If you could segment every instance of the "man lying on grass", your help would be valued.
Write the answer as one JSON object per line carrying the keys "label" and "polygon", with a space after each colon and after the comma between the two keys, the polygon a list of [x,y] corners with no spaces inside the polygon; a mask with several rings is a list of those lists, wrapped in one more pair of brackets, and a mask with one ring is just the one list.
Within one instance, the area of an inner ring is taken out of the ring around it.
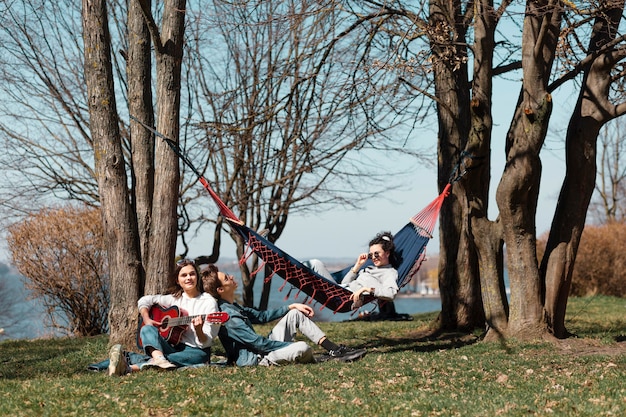
{"label": "man lying on grass", "polygon": [[[267,366],[291,363],[313,363],[320,360],[337,360],[346,362],[355,361],[366,355],[366,349],[354,349],[341,345],[337,345],[328,339],[325,334],[311,319],[315,313],[311,307],[297,302],[274,310],[263,311],[241,306],[235,302],[235,293],[238,285],[232,276],[219,271],[215,265],[210,265],[202,274],[205,291],[217,299],[220,309],[229,314],[230,319],[220,327],[219,338],[226,351],[228,363],[240,366],[261,365]],[[298,330],[310,340],[326,349],[328,353],[316,360],[311,347],[303,341],[293,341]],[[257,334],[252,325],[271,322],[280,319],[267,338]]]}

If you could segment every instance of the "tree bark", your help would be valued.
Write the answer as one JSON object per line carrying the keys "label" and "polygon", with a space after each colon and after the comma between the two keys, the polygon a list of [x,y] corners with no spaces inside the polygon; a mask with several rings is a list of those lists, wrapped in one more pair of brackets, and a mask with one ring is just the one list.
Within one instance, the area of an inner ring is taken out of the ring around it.
{"label": "tree bark", "polygon": [[[467,53],[461,40],[465,38],[466,26],[462,19],[461,2],[451,2],[434,0],[430,2],[430,17],[429,24],[433,31],[430,39],[432,51],[436,58],[433,64],[438,113],[438,181],[440,192],[448,184],[461,150],[465,148],[469,130],[469,106],[470,100],[466,61],[462,59]],[[481,324],[483,319],[478,278],[476,255],[469,241],[468,203],[464,186],[459,183],[443,203],[440,215],[440,236],[439,283],[442,305],[439,323],[440,329],[469,329]]]}
{"label": "tree bark", "polygon": [[137,230],[135,218],[128,197],[127,180],[120,136],[114,90],[111,58],[110,35],[108,29],[106,0],[82,0],[82,23],[83,27],[85,79],[88,91],[88,102],[90,118],[90,130],[94,145],[94,155],[111,280],[111,304],[109,313],[110,333],[110,343],[122,343],[131,347],[134,343],[137,318],[136,302],[138,295],[138,285],[141,275],[140,259],[137,247]]}
{"label": "tree bark", "polygon": [[545,139],[552,107],[552,100],[547,90],[548,81],[556,49],[562,12],[559,6],[546,1],[528,3],[523,28],[522,55],[523,83],[518,106],[507,137],[506,166],[496,193],[496,199],[500,211],[506,248],[511,291],[510,302],[509,335],[524,339],[535,339],[547,332],[543,316],[542,288],[536,254],[536,225],[535,220],[540,181],[542,168],[539,153]]}
{"label": "tree bark", "polygon": [[[135,1],[129,1],[127,22],[128,28],[127,74],[129,113],[147,126],[154,126],[154,115],[152,105],[151,49],[150,34],[139,4]],[[152,222],[152,208],[154,188],[154,167],[155,139],[150,131],[146,129],[140,124],[131,119],[130,123],[132,175],[133,185],[133,200],[137,219],[140,250],[144,275],[140,284],[140,292],[142,295],[145,283],[145,265],[149,264],[150,231]]]}
{"label": "tree bark", "polygon": [[[150,3],[146,0],[138,0],[150,31],[156,55],[157,81],[156,93],[157,103],[157,130],[175,142],[179,143],[180,117],[181,70],[183,51],[186,0],[165,0],[163,8],[162,27],[159,34],[150,11]],[[179,163],[177,155],[162,140],[156,141],[154,192],[152,215],[152,226],[150,230],[150,253],[146,273],[145,293],[159,293],[169,286],[170,275],[173,270],[177,237],[177,210],[180,181]]]}
{"label": "tree bark", "polygon": [[468,198],[468,216],[470,220],[470,237],[476,251],[480,280],[480,290],[483,309],[488,327],[487,337],[493,336],[500,337],[506,335],[508,320],[508,301],[506,297],[503,273],[503,250],[502,229],[499,221],[489,221],[488,216],[489,190],[491,167],[491,134],[493,127],[492,113],[493,77],[493,56],[495,45],[494,39],[497,22],[496,13],[490,1],[476,2],[475,13],[473,54],[475,58],[472,85],[472,100],[470,104],[471,124],[468,141],[465,151],[467,155],[466,168],[468,172],[465,181]]}
{"label": "tree bark", "polygon": [[565,326],[565,317],[567,302],[570,290],[574,264],[585,222],[590,200],[594,190],[597,170],[596,163],[597,138],[601,128],[605,123],[623,113],[624,105],[617,107],[610,102],[608,96],[611,83],[611,71],[616,63],[624,56],[624,52],[616,51],[612,48],[601,54],[602,49],[615,38],[625,3],[617,3],[613,4],[617,7],[598,15],[589,44],[589,55],[597,53],[598,57],[591,61],[584,71],[582,86],[576,106],[569,123],[566,140],[566,172],[541,266],[541,272],[545,279],[545,314],[549,330],[558,338],[564,338],[569,334]]}

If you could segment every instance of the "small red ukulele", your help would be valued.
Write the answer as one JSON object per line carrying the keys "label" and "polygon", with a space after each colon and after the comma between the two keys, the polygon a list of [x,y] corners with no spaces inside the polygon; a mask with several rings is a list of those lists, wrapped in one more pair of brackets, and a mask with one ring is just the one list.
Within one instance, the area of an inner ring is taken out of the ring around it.
{"label": "small red ukulele", "polygon": [[[226,322],[229,318],[228,312],[220,312],[210,313],[206,315],[199,315],[189,316],[181,315],[177,306],[165,307],[155,304],[150,308],[149,313],[150,318],[162,324],[158,327],[160,335],[168,341],[171,345],[175,345],[180,342],[183,332],[196,316],[204,316],[204,320],[209,323],[220,324]],[[139,349],[143,349],[143,344],[140,335],[140,331],[144,324],[141,315],[139,319],[139,324],[137,332],[137,345]]]}

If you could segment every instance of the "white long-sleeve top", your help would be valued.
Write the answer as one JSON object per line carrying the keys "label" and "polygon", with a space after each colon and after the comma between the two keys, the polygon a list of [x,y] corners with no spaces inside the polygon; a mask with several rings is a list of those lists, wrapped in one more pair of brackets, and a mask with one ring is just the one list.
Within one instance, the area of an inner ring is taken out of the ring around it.
{"label": "white long-sleeve top", "polygon": [[[209,293],[202,293],[196,297],[191,298],[184,292],[180,297],[176,298],[172,294],[160,295],[145,295],[138,300],[138,309],[146,308],[150,309],[152,305],[157,304],[163,307],[177,306],[181,314],[190,316],[201,315],[218,312],[218,307],[217,302]],[[206,348],[211,346],[213,341],[217,336],[220,328],[220,324],[212,324],[205,321],[202,328],[204,333],[209,337],[203,345],[197,336],[193,325],[189,325],[182,333],[181,342],[193,347],[201,348]]]}
{"label": "white long-sleeve top", "polygon": [[366,287],[374,288],[375,290],[373,295],[377,298],[388,300],[393,300],[399,289],[397,283],[398,274],[396,269],[389,264],[381,267],[369,266],[361,270],[356,274],[350,270],[345,276],[342,281],[342,285],[347,285],[352,291],[356,291],[361,288]]}

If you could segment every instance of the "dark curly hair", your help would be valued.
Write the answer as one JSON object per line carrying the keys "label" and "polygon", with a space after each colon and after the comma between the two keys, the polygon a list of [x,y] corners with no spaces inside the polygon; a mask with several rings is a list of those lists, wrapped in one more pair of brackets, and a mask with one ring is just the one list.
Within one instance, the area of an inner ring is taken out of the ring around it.
{"label": "dark curly hair", "polygon": [[397,267],[399,263],[397,255],[395,250],[395,246],[392,233],[388,231],[384,231],[377,234],[374,238],[369,241],[369,247],[377,244],[381,245],[381,246],[384,251],[389,253],[389,261],[392,266]]}

